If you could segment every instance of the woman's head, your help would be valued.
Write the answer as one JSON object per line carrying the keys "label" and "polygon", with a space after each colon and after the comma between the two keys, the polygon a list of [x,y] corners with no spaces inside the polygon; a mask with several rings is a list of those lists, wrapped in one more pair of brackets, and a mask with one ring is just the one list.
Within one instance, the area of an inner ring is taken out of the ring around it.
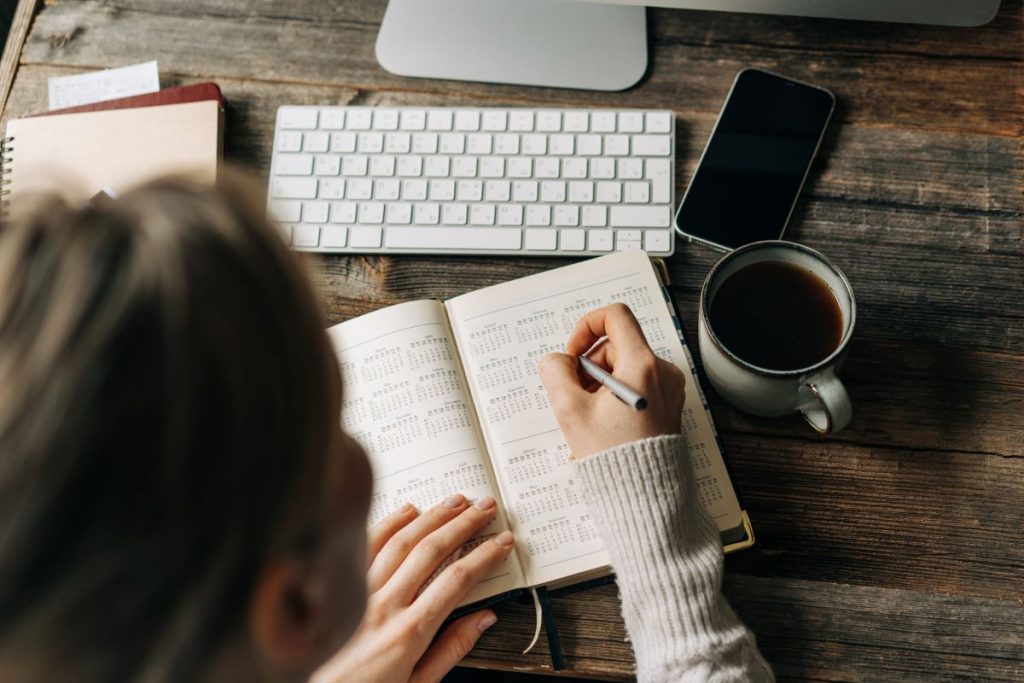
{"label": "woman's head", "polygon": [[[229,179],[214,191],[181,179],[156,182],[99,206],[71,206],[53,198],[0,228],[0,668],[30,677],[74,673],[77,680],[189,678],[230,640],[251,641],[261,665],[298,671],[308,664],[314,646],[328,647],[352,631],[365,600],[362,582],[365,514],[370,481],[365,456],[339,432],[340,381],[312,290],[301,267],[264,218],[262,203],[244,182]],[[347,609],[329,606],[325,600],[347,602]]]}

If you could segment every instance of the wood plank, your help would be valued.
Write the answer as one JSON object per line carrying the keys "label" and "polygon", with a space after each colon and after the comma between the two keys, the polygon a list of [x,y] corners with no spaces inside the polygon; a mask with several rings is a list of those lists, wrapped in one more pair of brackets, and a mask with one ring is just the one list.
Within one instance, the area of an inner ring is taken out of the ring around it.
{"label": "wood plank", "polygon": [[[693,13],[652,13],[652,67],[641,88],[619,94],[406,79],[387,74],[377,64],[372,49],[385,3],[366,1],[344,3],[341,9],[321,3],[290,3],[286,13],[276,6],[225,0],[168,7],[163,3],[59,3],[42,11],[24,52],[25,62],[96,67],[122,64],[150,57],[159,59],[164,72],[199,77],[210,75],[311,84],[332,84],[367,89],[388,88],[463,94],[478,103],[493,99],[614,106],[659,106],[683,112],[717,113],[734,74],[746,65],[771,68],[835,89],[840,98],[839,121],[1015,136],[1020,133],[1024,102],[1004,95],[1019,88],[1022,56],[1018,29],[1022,10],[1019,0],[1008,0],[996,25],[974,33],[968,29],[904,26],[874,33],[861,49],[841,49],[855,34],[855,26],[844,22]],[[764,33],[766,41],[749,46],[738,36]],[[912,47],[905,53],[893,48],[895,32]],[[986,47],[976,56],[975,45],[996,44],[996,56]],[[717,33],[729,25],[739,25],[737,35]],[[663,41],[662,20],[676,33]],[[947,93],[941,107],[935,106],[936,92]],[[818,48],[799,48],[806,41]],[[837,48],[827,48],[833,38]]]}
{"label": "wood plank", "polygon": [[30,27],[40,0],[18,0],[12,21],[6,34],[2,57],[0,57],[0,111],[3,111],[12,86],[22,50],[29,32]]}
{"label": "wood plank", "polygon": [[728,557],[729,572],[826,581],[1014,601],[1024,597],[1020,576],[1024,576],[1024,524],[1018,508],[1024,497],[1024,459],[852,445],[812,439],[769,437],[724,431],[723,436],[735,481],[750,513],[758,543],[753,550]]}
{"label": "wood plank", "polygon": [[[917,592],[823,582],[727,574],[723,589],[733,607],[757,635],[759,646],[781,680],[832,681],[916,681],[953,680],[1018,681],[1024,673],[1024,614],[1019,602],[926,594]],[[626,681],[632,677],[632,668],[623,664],[623,651],[629,648],[624,628],[618,620],[617,589],[612,585],[590,589],[584,593],[555,599],[555,610],[569,668],[565,674]],[[526,657],[519,654],[525,634],[532,631],[533,612],[529,605],[515,603],[498,606],[499,623],[483,636],[465,665],[551,672],[545,644]]]}

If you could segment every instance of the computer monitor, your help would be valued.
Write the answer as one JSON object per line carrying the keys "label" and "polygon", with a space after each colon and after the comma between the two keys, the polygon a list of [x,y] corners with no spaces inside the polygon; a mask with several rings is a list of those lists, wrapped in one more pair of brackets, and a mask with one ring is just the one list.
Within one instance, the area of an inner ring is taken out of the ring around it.
{"label": "computer monitor", "polygon": [[681,8],[961,26],[978,26],[994,18],[1001,0],[390,0],[379,32],[376,48],[377,59],[386,70],[405,76],[614,91],[630,87],[641,79],[647,68],[646,5]]}

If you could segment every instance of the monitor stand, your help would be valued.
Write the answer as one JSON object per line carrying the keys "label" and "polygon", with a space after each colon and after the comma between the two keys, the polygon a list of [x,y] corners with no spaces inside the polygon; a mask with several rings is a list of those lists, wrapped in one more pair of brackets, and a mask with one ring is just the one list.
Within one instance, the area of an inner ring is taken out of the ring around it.
{"label": "monitor stand", "polygon": [[597,4],[572,0],[390,0],[376,42],[376,58],[387,71],[404,76],[613,91],[626,89],[640,80],[648,67],[645,7]]}

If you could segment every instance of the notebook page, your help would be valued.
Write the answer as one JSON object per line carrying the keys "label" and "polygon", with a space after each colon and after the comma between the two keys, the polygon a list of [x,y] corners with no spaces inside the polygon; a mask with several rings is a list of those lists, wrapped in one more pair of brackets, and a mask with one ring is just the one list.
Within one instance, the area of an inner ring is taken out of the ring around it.
{"label": "notebook page", "polygon": [[[373,524],[408,501],[422,511],[439,503],[450,494],[460,492],[472,499],[490,495],[501,501],[476,425],[474,413],[450,336],[443,305],[435,301],[416,301],[386,308],[334,326],[328,332],[340,363],[343,380],[342,422],[344,430],[363,445],[373,466],[374,485],[369,522]],[[524,586],[523,576],[514,554],[471,593],[464,604]],[[484,540],[508,528],[508,522],[500,508],[497,518],[463,549],[462,555]]]}
{"label": "notebook page", "polygon": [[7,136],[13,138],[10,168],[11,197],[15,210],[18,196],[31,193],[59,191],[75,199],[86,200],[107,185],[119,193],[155,177],[170,173],[188,173],[202,182],[214,182],[219,155],[220,103],[211,100],[140,108],[97,111],[17,119],[7,122]]}
{"label": "notebook page", "polygon": [[584,312],[621,300],[631,307],[655,353],[682,368],[688,377],[683,424],[699,491],[705,506],[722,530],[740,525],[741,513],[701,397],[651,263],[643,252],[621,252],[467,294],[447,302],[449,315],[498,479],[529,584],[540,585],[605,566],[609,560],[596,533],[567,459],[568,449],[554,417],[535,366],[548,352],[564,350],[568,336]]}

